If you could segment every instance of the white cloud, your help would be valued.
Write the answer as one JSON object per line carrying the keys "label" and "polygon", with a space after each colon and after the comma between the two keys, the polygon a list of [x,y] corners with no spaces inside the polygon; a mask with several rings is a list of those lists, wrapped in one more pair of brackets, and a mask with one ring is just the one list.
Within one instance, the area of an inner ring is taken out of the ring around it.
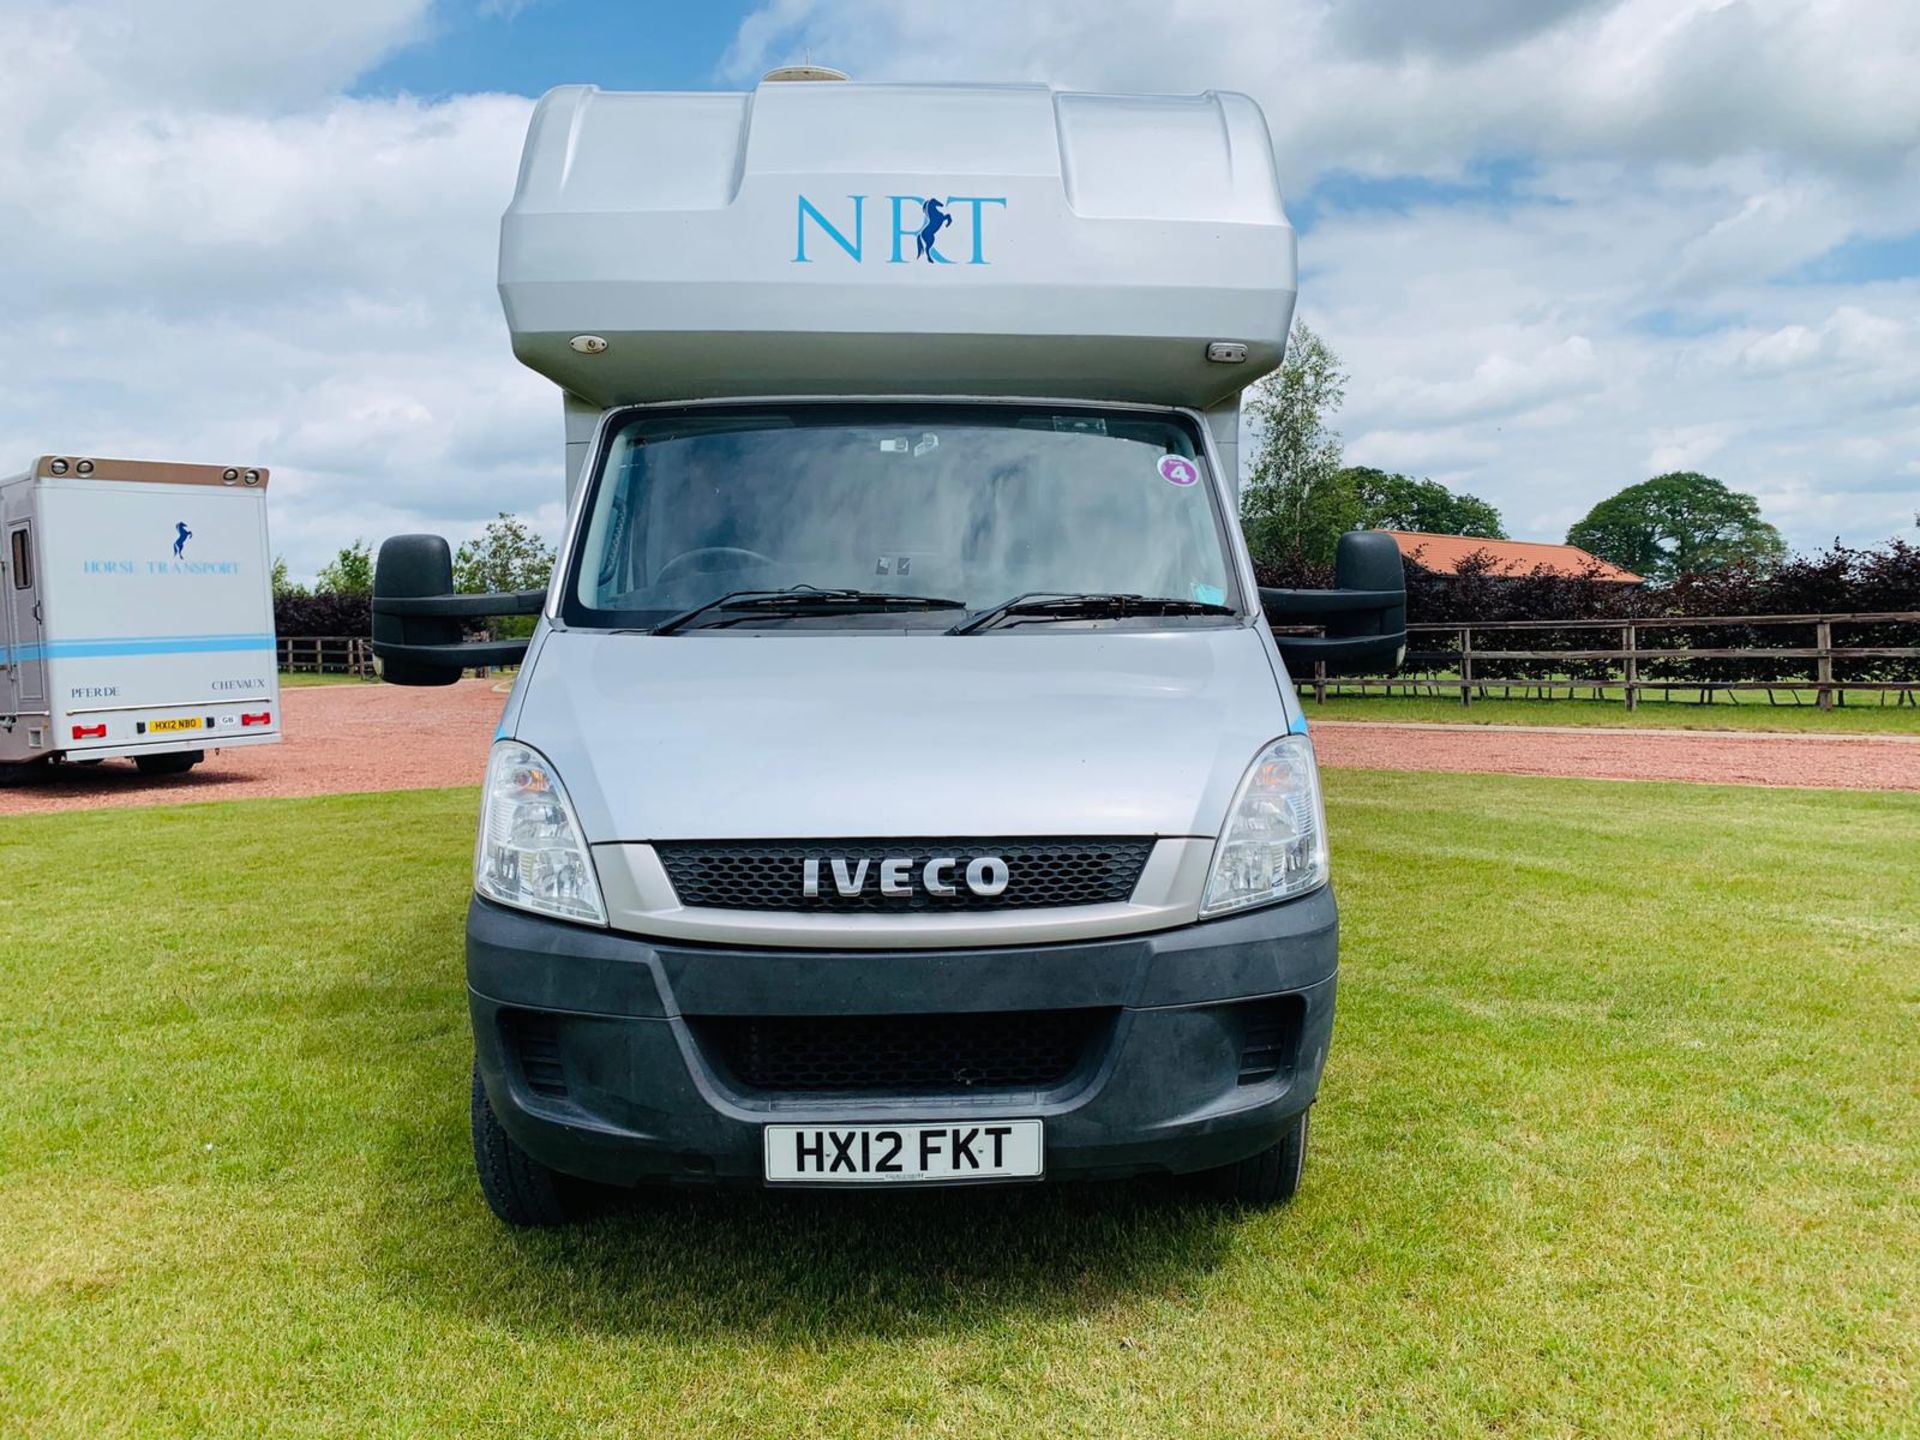
{"label": "white cloud", "polygon": [[1427,0],[1348,0],[1328,11],[1329,36],[1339,48],[1368,58],[1399,59],[1420,55],[1464,56],[1507,48],[1573,16],[1604,8],[1605,0],[1455,0],[1448,4],[1434,4]]}
{"label": "white cloud", "polygon": [[323,100],[348,84],[391,50],[425,34],[433,0],[274,0],[268,4],[235,0],[105,0],[7,0],[0,8],[0,51],[9,57],[7,86],[0,87],[0,114],[52,116],[98,106],[178,108],[195,111],[286,112]]}
{"label": "white cloud", "polygon": [[1704,469],[1715,456],[1722,452],[1731,437],[1731,427],[1723,424],[1686,425],[1654,432],[1651,438],[1653,443],[1643,464],[1650,475]]}
{"label": "white cloud", "polygon": [[0,144],[0,219],[9,235],[8,264],[0,274],[0,431],[7,470],[48,449],[271,465],[273,538],[296,574],[310,574],[347,540],[428,527],[464,536],[503,508],[537,517],[557,534],[561,442],[554,389],[513,361],[492,287],[498,216],[510,193],[531,102],[516,96],[464,96],[440,103],[346,98],[335,92],[389,50],[419,35],[427,0],[354,0],[313,7],[195,1],[168,6],[164,23],[130,0],[122,4],[0,6],[0,39],[31,60],[0,93],[0,138],[34,142]]}
{"label": "white cloud", "polygon": [[1592,343],[1583,335],[1574,335],[1542,345],[1531,339],[1481,358],[1470,373],[1459,378],[1425,379],[1408,376],[1389,376],[1371,388],[1369,403],[1401,420],[1480,420],[1529,413],[1551,399],[1598,392],[1605,382]]}
{"label": "white cloud", "polygon": [[1920,137],[1910,58],[1920,49],[1920,9],[1872,0],[1462,0],[1444,5],[1388,0],[1333,5],[1291,0],[1250,7],[1239,0],[981,0],[966,6],[924,5],[915,0],[775,0],[744,24],[728,63],[738,79],[806,52],[866,79],[1037,79],[1065,85],[1168,90],[1235,87],[1265,100],[1286,170],[1297,178],[1337,166],[1391,173],[1453,172],[1475,150],[1703,161],[1716,156],[1761,153],[1814,157],[1865,170],[1905,165]]}

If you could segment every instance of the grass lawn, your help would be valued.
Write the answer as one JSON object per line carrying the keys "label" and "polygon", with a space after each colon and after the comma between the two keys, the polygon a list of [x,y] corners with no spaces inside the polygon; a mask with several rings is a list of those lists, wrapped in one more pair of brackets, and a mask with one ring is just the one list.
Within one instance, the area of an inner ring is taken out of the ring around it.
{"label": "grass lawn", "polygon": [[1457,699],[1375,695],[1330,695],[1325,703],[1316,703],[1308,692],[1301,697],[1308,719],[1531,725],[1557,725],[1886,734],[1920,734],[1920,709],[1879,704],[1875,696],[1855,695],[1847,705],[1823,713],[1813,703],[1810,691],[1805,705],[1769,705],[1763,696],[1749,696],[1730,704],[1724,695],[1713,705],[1643,698],[1639,709],[1629,712],[1623,703],[1582,699],[1476,699],[1470,707],[1462,707]]}
{"label": "grass lawn", "polygon": [[1337,771],[1329,783],[1346,933],[1339,1022],[1304,1191],[1289,1209],[1248,1215],[1206,1207],[1151,1184],[995,1193],[652,1198],[575,1234],[509,1234],[487,1215],[469,1172],[460,928],[476,801],[470,790],[10,818],[0,830],[0,979],[0,1434],[38,1436],[1279,1435],[1914,1435],[1920,1423],[1920,797]]}

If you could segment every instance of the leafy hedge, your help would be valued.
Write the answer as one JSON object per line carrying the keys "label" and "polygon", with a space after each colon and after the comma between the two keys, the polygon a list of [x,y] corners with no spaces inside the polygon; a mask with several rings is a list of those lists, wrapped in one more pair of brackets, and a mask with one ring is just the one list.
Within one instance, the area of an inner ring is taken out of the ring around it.
{"label": "leafy hedge", "polygon": [[325,592],[316,594],[296,593],[276,595],[274,603],[276,634],[281,637],[363,637],[371,634],[371,597],[367,594]]}
{"label": "leafy hedge", "polygon": [[[1593,572],[1571,577],[1539,570],[1509,578],[1498,575],[1490,556],[1470,555],[1453,575],[1435,574],[1414,561],[1407,566],[1409,621],[1442,623],[1847,613],[1920,612],[1920,547],[1897,538],[1874,550],[1837,546],[1816,554],[1793,557],[1768,569],[1742,564],[1708,574],[1684,575],[1665,585],[1622,586],[1598,580]],[[1702,625],[1642,631],[1638,642],[1641,649],[1804,648],[1813,644],[1812,627]],[[1816,662],[1784,658],[1776,662],[1679,658],[1641,663],[1641,679],[1681,683],[1813,679]],[[1486,648],[1541,650],[1617,649],[1620,637],[1607,631],[1546,629],[1519,634],[1507,631]],[[1569,662],[1475,661],[1475,675],[1499,680],[1552,673],[1598,683],[1618,675],[1610,662]],[[1920,659],[1835,660],[1836,681],[1920,680]],[[1862,647],[1912,646],[1920,642],[1920,625],[1896,624],[1837,627],[1835,644]],[[1262,585],[1324,586],[1332,583],[1331,567],[1306,566],[1292,571],[1257,564]],[[1416,647],[1445,648],[1442,637],[1416,637]]]}

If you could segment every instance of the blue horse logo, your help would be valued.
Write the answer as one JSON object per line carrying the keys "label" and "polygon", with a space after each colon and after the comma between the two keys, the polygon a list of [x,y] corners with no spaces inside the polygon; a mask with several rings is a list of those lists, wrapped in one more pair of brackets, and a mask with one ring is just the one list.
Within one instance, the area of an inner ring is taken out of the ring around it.
{"label": "blue horse logo", "polygon": [[923,202],[924,222],[917,235],[916,258],[925,258],[930,264],[935,261],[934,244],[941,230],[952,223],[952,216],[945,211],[938,200],[928,199]]}
{"label": "blue horse logo", "polygon": [[178,559],[182,557],[186,543],[194,535],[185,522],[176,522],[176,529],[177,533],[172,546],[174,556]]}

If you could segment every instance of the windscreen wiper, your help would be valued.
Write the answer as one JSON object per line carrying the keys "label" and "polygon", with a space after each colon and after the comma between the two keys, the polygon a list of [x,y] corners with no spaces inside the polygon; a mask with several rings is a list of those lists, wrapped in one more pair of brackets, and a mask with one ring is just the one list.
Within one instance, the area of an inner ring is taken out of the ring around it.
{"label": "windscreen wiper", "polygon": [[1112,618],[1139,616],[1232,615],[1237,613],[1227,605],[1173,597],[1157,597],[1131,593],[1072,593],[1028,592],[969,616],[946,633],[957,635],[975,633],[992,629],[1014,618],[1041,621]]}
{"label": "windscreen wiper", "polygon": [[741,590],[728,593],[673,616],[651,628],[652,635],[671,634],[689,628],[711,628],[763,616],[809,616],[966,608],[962,601],[940,597],[882,591],[798,586],[785,590]]}

